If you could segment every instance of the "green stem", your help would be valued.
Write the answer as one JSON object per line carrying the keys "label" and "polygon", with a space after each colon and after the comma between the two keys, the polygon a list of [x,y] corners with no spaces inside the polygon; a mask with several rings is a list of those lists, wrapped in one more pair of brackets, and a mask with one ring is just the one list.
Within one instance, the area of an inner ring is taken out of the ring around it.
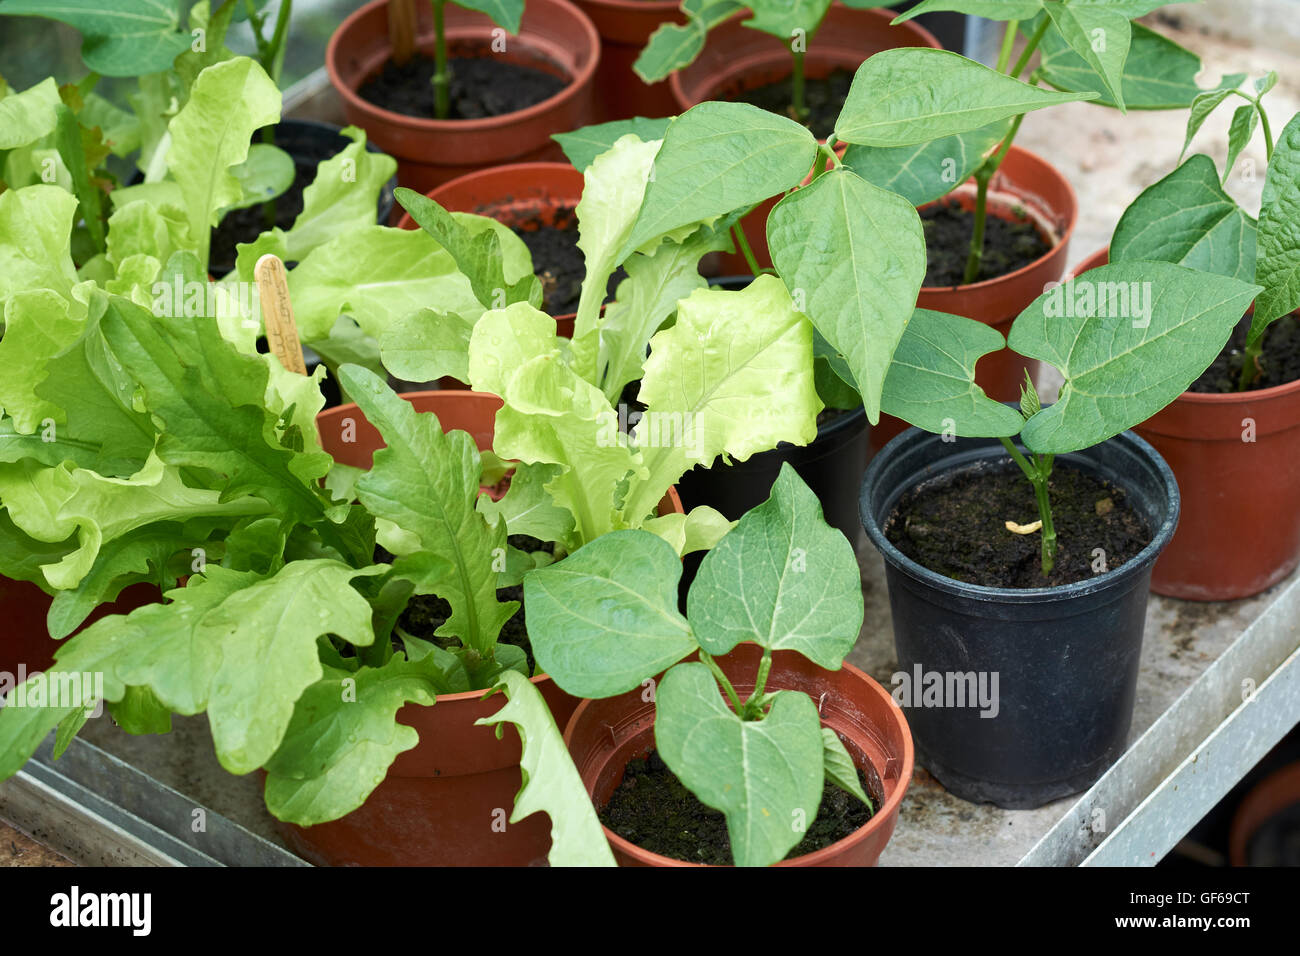
{"label": "green stem", "polygon": [[280,82],[286,46],[284,41],[286,36],[292,9],[292,0],[282,0],[278,13],[272,37],[268,45],[268,49],[270,56],[270,63],[263,63],[264,67],[278,88]]}
{"label": "green stem", "polygon": [[435,114],[438,119],[446,119],[449,114],[449,76],[444,16],[445,0],[432,0],[435,32],[435,71],[432,81],[435,91]]}
{"label": "green stem", "polygon": [[743,707],[733,686],[711,656],[701,648],[699,652],[699,659],[707,665],[718,683],[722,687],[734,710],[739,715],[743,715]]}
{"label": "green stem", "polygon": [[793,52],[792,85],[792,110],[797,121],[803,122],[807,113],[805,102],[805,91],[804,52]]}
{"label": "green stem", "polygon": [[1013,51],[1014,43],[1019,24],[1018,20],[1013,19],[1007,22],[1005,29],[1001,48],[995,69],[1001,73],[1005,73],[1010,62],[1011,55]]}
{"label": "green stem", "polygon": [[1033,54],[1039,45],[1051,22],[1050,17],[1044,15],[1041,22],[1028,42],[1017,61],[1008,74],[1013,77],[1019,77],[1028,64]]}
{"label": "green stem", "polygon": [[766,646],[760,663],[754,689],[752,693],[744,705],[746,719],[758,719],[761,715],[760,702],[765,690],[765,686],[772,666],[772,650]]}
{"label": "green stem", "polygon": [[1258,360],[1262,352],[1262,336],[1254,342],[1248,342],[1243,355],[1243,363],[1237,386],[1237,391],[1247,391],[1255,380],[1259,373]]}
{"label": "green stem", "polygon": [[987,213],[987,194],[989,184],[1007,155],[1023,121],[1024,114],[1020,114],[1014,119],[1006,137],[999,148],[975,173],[977,188],[976,206],[974,212],[974,226],[971,244],[962,284],[967,285],[975,281],[979,275],[984,247]]}
{"label": "green stem", "polygon": [[1254,103],[1258,114],[1260,118],[1263,136],[1265,141],[1266,151],[1266,160],[1271,162],[1274,146],[1274,142],[1268,117],[1257,97]]}
{"label": "green stem", "polygon": [[973,232],[962,284],[967,286],[977,280],[981,268],[986,228],[987,210],[987,195],[991,174],[987,174],[983,166],[976,174],[977,189]]}
{"label": "green stem", "polygon": [[1008,437],[1001,437],[1000,440],[1012,458],[1031,482],[1035,481],[1037,477],[1037,471]]}
{"label": "green stem", "polygon": [[753,276],[757,278],[763,271],[759,266],[741,224],[738,222],[733,224],[731,228],[737,247],[743,256]]}
{"label": "green stem", "polygon": [[1053,568],[1057,549],[1057,539],[1050,502],[1048,484],[1052,463],[1052,456],[1039,457],[1040,479],[1034,485],[1039,514],[1042,522],[1041,533],[1041,564],[1043,577],[1049,575]]}
{"label": "green stem", "polygon": [[1042,575],[1047,576],[1053,568],[1057,547],[1057,538],[1051,510],[1048,483],[1052,469],[1054,459],[1052,455],[1035,456],[1032,464],[1007,437],[1001,437],[1001,442],[1034,488],[1041,523],[1041,559]]}

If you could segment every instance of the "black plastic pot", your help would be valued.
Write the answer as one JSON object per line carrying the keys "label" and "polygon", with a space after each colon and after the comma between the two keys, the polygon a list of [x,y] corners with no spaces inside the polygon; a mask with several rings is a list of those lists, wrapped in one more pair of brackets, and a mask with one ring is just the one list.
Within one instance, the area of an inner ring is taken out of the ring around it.
{"label": "black plastic pot", "polygon": [[1008,458],[997,439],[949,439],[912,428],[895,438],[870,463],[861,486],[861,523],[885,560],[899,670],[893,682],[897,699],[935,672],[956,691],[960,675],[983,675],[991,706],[960,706],[955,692],[937,702],[912,699],[904,709],[914,735],[918,759],[950,792],[967,800],[1016,809],[1031,808],[1088,788],[1125,749],[1132,716],[1152,564],[1173,535],[1179,511],[1178,489],[1171,470],[1148,443],[1128,432],[1085,451],[1059,456],[1058,460],[1118,484],[1155,534],[1151,543],[1125,565],[1072,585],[1034,589],[992,588],[962,583],[932,572],[905,556],[886,539],[881,528],[901,496],[925,480],[981,462]]}
{"label": "black plastic pot", "polygon": [[[821,425],[813,442],[804,447],[783,443],[771,450],[752,455],[748,460],[727,465],[715,460],[710,468],[696,467],[682,477],[676,486],[687,511],[698,505],[712,506],[730,519],[736,520],[753,507],[766,501],[783,462],[788,462],[820,500],[827,522],[842,532],[852,542],[857,542],[859,525],[857,502],[860,479],[867,460],[867,423],[864,409],[860,407],[843,413]],[[753,280],[749,275],[711,279],[710,285],[731,290],[742,290]]]}

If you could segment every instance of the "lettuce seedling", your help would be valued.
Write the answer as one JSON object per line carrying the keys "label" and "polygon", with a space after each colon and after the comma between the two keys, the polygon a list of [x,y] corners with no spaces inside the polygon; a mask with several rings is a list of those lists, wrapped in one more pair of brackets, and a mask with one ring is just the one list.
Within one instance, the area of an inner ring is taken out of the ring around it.
{"label": "lettuce seedling", "polygon": [[[824,522],[817,498],[785,463],[767,501],[745,514],[705,557],[688,594],[686,616],[677,611],[681,561],[670,546],[646,531],[624,530],[605,535],[562,562],[526,574],[524,584],[532,640],[539,662],[562,688],[580,697],[604,698],[645,686],[665,670],[655,690],[655,745],[664,762],[702,802],[725,813],[733,855],[738,866],[762,866],[780,861],[800,840],[817,813],[825,780],[872,804],[837,733],[821,726],[818,704],[801,691],[768,688],[775,650],[793,650],[822,668],[837,670],[855,643],[864,616],[858,566],[850,542]],[[751,693],[744,700],[714,660],[744,641],[754,641],[764,648]]]}
{"label": "lettuce seedling", "polygon": [[[1214,360],[1260,287],[1235,278],[1203,272],[1165,262],[1139,261],[1109,264],[1047,291],[1017,317],[1006,340],[989,326],[958,316],[918,309],[903,336],[886,377],[882,400],[883,411],[928,431],[946,436],[999,438],[1035,490],[1042,530],[1041,565],[1045,576],[1053,569],[1057,541],[1048,490],[1055,456],[1093,446],[1149,418],[1179,396]],[[1051,363],[1064,378],[1058,402],[1041,408],[1031,383],[1026,384],[1019,410],[990,400],[973,381],[976,361],[1006,345],[1024,357]],[[1028,455],[1010,440],[1017,434]]]}
{"label": "lettuce seedling", "polygon": [[1268,164],[1258,222],[1224,191],[1212,157],[1196,153],[1137,197],[1118,222],[1110,247],[1111,261],[1148,260],[1166,261],[1255,283],[1262,289],[1256,301],[1236,386],[1240,392],[1250,388],[1260,375],[1264,333],[1275,320],[1300,308],[1300,237],[1294,225],[1300,213],[1300,113],[1293,117],[1274,142],[1269,120],[1260,100],[1276,82],[1276,74],[1272,71],[1254,82],[1254,96],[1237,90],[1245,75],[1230,77],[1237,85],[1198,97],[1189,118],[1183,154],[1208,115],[1222,102],[1234,95],[1247,101],[1233,112],[1223,182],[1258,126],[1262,128]]}
{"label": "lettuce seedling", "polygon": [[[989,184],[1008,153],[1024,117],[1024,110],[1011,110],[1009,118],[996,106],[1012,104],[1040,82],[1120,110],[1187,108],[1201,92],[1193,80],[1201,65],[1197,56],[1131,20],[1164,7],[1164,0],[996,0],[925,0],[894,20],[895,24],[931,11],[954,11],[1007,22],[995,68],[991,71],[954,53],[921,49],[889,50],[870,58],[857,72],[834,136],[850,145],[844,162],[873,182],[900,192],[918,205],[937,199],[974,176],[976,185],[973,234],[962,284],[977,281],[983,257]],[[1042,51],[1041,63],[1024,83],[1020,80],[1036,51]],[[1022,31],[1028,39],[1013,62],[1017,34]]]}
{"label": "lettuce seedling", "polygon": [[[340,379],[387,443],[364,474],[339,472],[319,446],[313,419],[322,402],[318,380],[284,372],[272,356],[240,352],[210,319],[156,317],[128,299],[86,289],[93,328],[82,335],[116,376],[118,408],[104,418],[106,426],[131,414],[145,465],[125,479],[108,479],[61,456],[53,467],[33,458],[32,443],[0,443],[10,460],[0,464],[0,497],[7,509],[0,542],[37,542],[25,557],[51,585],[72,595],[73,607],[60,606],[65,635],[120,577],[151,568],[175,582],[177,556],[189,564],[187,585],[167,590],[162,602],[98,621],[58,647],[53,677],[33,676],[18,693],[24,704],[0,709],[0,778],[16,773],[49,731],[57,727],[59,753],[79,730],[95,701],[83,696],[36,697],[37,690],[63,673],[103,673],[103,696],[117,721],[133,734],[166,731],[172,714],[207,714],[218,759],[233,774],[265,768],[267,807],[279,818],[306,825],[339,818],[364,803],[398,754],[417,745],[417,734],[395,716],[408,701],[431,706],[439,694],[500,687],[511,702],[494,720],[528,720],[525,762],[539,773],[521,792],[517,813],[545,808],[562,828],[588,832],[577,855],[559,848],[552,861],[609,862],[595,820],[579,799],[582,789],[519,647],[497,643],[501,627],[519,606],[498,600],[499,559],[506,551],[505,523],[479,509],[481,455],[466,432],[444,433],[435,415],[418,413],[369,370],[345,365]],[[397,622],[413,595],[443,597],[451,611],[430,642],[402,633]],[[402,542],[392,563],[375,561],[376,538]]]}

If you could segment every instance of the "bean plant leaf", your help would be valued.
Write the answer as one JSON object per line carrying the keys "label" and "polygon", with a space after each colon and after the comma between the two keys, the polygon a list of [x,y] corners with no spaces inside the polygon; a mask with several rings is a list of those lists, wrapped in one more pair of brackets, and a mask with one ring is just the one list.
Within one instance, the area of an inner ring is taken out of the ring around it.
{"label": "bean plant leaf", "polygon": [[848,143],[886,147],[910,146],[973,130],[1010,117],[1060,103],[1097,98],[1097,93],[1057,93],[1037,88],[949,51],[921,48],[901,48],[876,53],[858,68],[836,124],[835,138]]}
{"label": "bean plant leaf", "polygon": [[685,618],[677,610],[681,562],[676,550],[658,536],[644,530],[622,530],[603,535],[559,562],[524,576],[524,599],[527,606],[529,636],[539,667],[568,692],[581,697],[602,698],[632,690],[691,653],[697,646]]}
{"label": "bean plant leaf", "polygon": [[688,595],[688,619],[701,646],[715,657],[729,652],[741,641],[753,641],[770,650],[793,649],[823,668],[837,670],[859,635],[863,613],[860,573],[852,546],[842,533],[825,523],[820,503],[787,462],[783,464],[767,501],[747,512],[704,558]]}
{"label": "bean plant leaf", "polygon": [[1023,442],[1035,453],[1058,454],[1093,446],[1145,420],[1174,400],[1212,363],[1260,288],[1235,279],[1159,262],[1123,262],[1097,268],[1038,297],[1014,322],[1007,344],[1021,355],[1052,363],[1065,378],[1058,401],[1030,419],[1022,431]]}
{"label": "bean plant leaf", "polygon": [[190,48],[193,39],[189,32],[181,30],[178,5],[155,0],[6,0],[0,3],[0,15],[40,16],[60,21],[80,31],[83,37],[81,55],[87,68],[107,76],[129,77],[168,71],[177,56]]}
{"label": "bean plant leaf", "polygon": [[534,684],[516,671],[505,671],[494,689],[503,691],[509,699],[494,715],[477,720],[475,725],[499,726],[504,722],[514,723],[522,742],[521,767],[523,784],[516,798],[509,822],[516,823],[539,811],[546,813],[551,819],[551,845],[547,861],[553,866],[616,866],[615,861],[584,784],[569,754],[562,735],[546,702]]}
{"label": "bean plant leaf", "polygon": [[707,32],[736,13],[745,9],[747,5],[731,0],[683,0],[681,8],[688,18],[688,22],[681,25],[664,21],[652,35],[633,65],[633,69],[646,84],[653,84],[661,81],[674,72],[690,64],[703,49]]}
{"label": "bean plant leaf", "polygon": [[1264,287],[1256,303],[1249,340],[1255,341],[1273,320],[1300,307],[1300,114],[1292,118],[1277,138],[1264,185],[1259,226],[1259,242],[1255,281]]}
{"label": "bean plant leaf", "polygon": [[915,206],[920,206],[945,195],[966,181],[982,163],[985,157],[1005,136],[1009,127],[1005,120],[975,130],[905,147],[848,146],[843,163],[870,183],[900,194]]}
{"label": "bean plant leaf", "polygon": [[900,341],[883,385],[881,410],[932,433],[969,437],[1014,436],[1024,422],[1016,411],[989,398],[974,381],[977,360],[985,355],[1003,348],[1007,344],[999,332],[984,323],[930,310],[916,309]]}
{"label": "bean plant leaf", "polygon": [[744,103],[707,102],[690,109],[671,124],[654,161],[653,174],[631,234],[616,259],[620,262],[633,252],[682,227],[747,208],[797,185],[812,169],[818,143],[809,131],[795,121]]}
{"label": "bean plant leaf", "polygon": [[734,862],[739,866],[766,866],[780,861],[802,838],[805,829],[816,816],[824,778],[820,724],[815,704],[806,694],[779,690],[763,720],[744,721],[728,706],[710,670],[702,662],[677,665],[665,675],[656,692],[655,742],[658,753],[671,770],[703,803],[725,813]]}
{"label": "bean plant leaf", "polygon": [[[1201,60],[1197,55],[1165,37],[1133,22],[1128,53],[1119,82],[1123,103],[1128,110],[1186,109],[1202,91],[1194,80],[1201,69]],[[1119,104],[1111,92],[1107,81],[1055,31],[1047,31],[1039,45],[1042,57],[1039,71],[1044,81],[1057,89],[1095,94],[1098,105],[1115,107]]]}
{"label": "bean plant leaf", "polygon": [[768,216],[767,235],[774,265],[804,312],[849,365],[871,423],[879,421],[881,390],[894,350],[912,313],[926,270],[925,241],[920,219],[912,203],[897,194],[873,185],[850,170],[841,168],[824,174],[780,201]]}
{"label": "bean plant leaf", "polygon": [[1225,184],[1236,163],[1238,157],[1248,144],[1258,125],[1258,112],[1253,104],[1246,104],[1236,109],[1233,114],[1228,135],[1228,149],[1225,161],[1223,180]]}
{"label": "bean plant leaf", "polygon": [[874,812],[875,808],[872,801],[864,790],[858,777],[856,767],[839,736],[832,728],[823,725],[821,729],[823,741],[823,761],[825,778],[841,789],[855,796]]}
{"label": "bean plant leaf", "polygon": [[1223,190],[1212,158],[1198,153],[1142,193],[1122,214],[1110,246],[1110,261],[1137,260],[1163,261],[1251,282],[1256,270],[1256,223]]}
{"label": "bean plant leaf", "polygon": [[460,6],[487,14],[492,21],[512,35],[518,35],[525,4],[523,0],[455,0]]}
{"label": "bean plant leaf", "polygon": [[895,18],[892,23],[896,25],[923,14],[935,12],[954,12],[1001,21],[1030,19],[1040,12],[1043,5],[1042,0],[920,0],[922,1]]}
{"label": "bean plant leaf", "polygon": [[800,31],[810,39],[821,24],[830,6],[830,0],[760,0],[751,0],[749,6],[752,13],[751,17],[743,22],[744,26],[775,36],[787,42]]}
{"label": "bean plant leaf", "polygon": [[573,166],[580,172],[585,171],[597,157],[611,149],[617,141],[626,135],[632,134],[644,142],[662,140],[671,122],[672,117],[650,118],[637,116],[626,120],[619,120],[587,126],[571,132],[552,134],[552,138],[558,143]]}
{"label": "bean plant leaf", "polygon": [[1180,163],[1192,141],[1210,115],[1224,100],[1233,95],[1236,89],[1248,76],[1244,73],[1224,75],[1219,88],[1201,93],[1192,101],[1186,128],[1185,140],[1180,157]]}
{"label": "bean plant leaf", "polygon": [[455,636],[485,657],[491,657],[501,628],[519,608],[517,602],[502,603],[497,600],[495,558],[505,553],[505,527],[490,525],[476,509],[481,469],[479,454],[470,434],[459,430],[445,432],[434,413],[417,413],[410,403],[396,395],[378,376],[358,366],[344,366],[338,371],[341,384],[385,440],[386,447],[375,452],[373,467],[357,481],[356,494],[372,515],[392,521],[401,528],[418,536],[424,550],[442,559],[441,573],[423,583],[420,593],[436,593],[451,605],[451,614],[434,635]]}
{"label": "bean plant leaf", "polygon": [[1129,51],[1131,36],[1129,17],[1123,12],[1106,3],[1069,3],[1047,2],[1044,7],[1059,35],[1070,47],[1099,77],[1106,92],[1121,111],[1125,111],[1122,89],[1123,71]]}
{"label": "bean plant leaf", "polygon": [[264,143],[254,143],[249,148],[247,158],[229,169],[239,184],[242,196],[221,212],[221,217],[232,210],[260,204],[282,195],[293,183],[296,173],[294,162],[289,153],[272,145]]}
{"label": "bean plant leaf", "polygon": [[419,734],[412,728],[396,721],[396,714],[406,703],[433,706],[437,698],[429,678],[429,666],[410,662],[397,654],[381,667],[363,667],[354,672],[330,669],[304,691],[294,707],[293,716],[277,751],[266,764],[265,800],[268,808],[276,818],[305,826],[336,820],[362,805],[380,783],[398,754],[418,746]]}

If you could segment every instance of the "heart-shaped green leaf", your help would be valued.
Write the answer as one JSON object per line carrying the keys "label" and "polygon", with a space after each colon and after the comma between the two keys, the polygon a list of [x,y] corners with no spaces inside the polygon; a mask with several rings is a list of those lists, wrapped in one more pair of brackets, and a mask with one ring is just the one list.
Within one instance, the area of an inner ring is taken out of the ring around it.
{"label": "heart-shaped green leaf", "polygon": [[982,163],[986,154],[1003,139],[1008,129],[1006,120],[979,129],[907,147],[880,147],[853,145],[847,148],[843,163],[869,182],[902,195],[916,207],[941,197],[966,181]]}
{"label": "heart-shaped green leaf", "polygon": [[1015,321],[1007,342],[1019,354],[1057,366],[1065,380],[1058,401],[1030,419],[1022,431],[1023,442],[1035,453],[1060,454],[1092,446],[1142,422],[1178,397],[1212,363],[1259,289],[1242,281],[1159,262],[1123,262],[1097,268],[1038,297]]}
{"label": "heart-shaped green leaf", "polygon": [[705,804],[725,813],[734,860],[738,866],[766,866],[780,861],[798,843],[817,813],[823,784],[822,738],[816,705],[803,693],[779,691],[763,720],[743,721],[728,707],[708,667],[698,662],[674,666],[661,682],[656,695],[655,741],[659,755],[678,778]]}
{"label": "heart-shaped green leaf", "polygon": [[771,650],[792,649],[825,669],[838,669],[857,638],[863,615],[860,573],[851,543],[824,520],[820,503],[787,462],[783,464],[767,501],[747,512],[704,558],[688,595],[688,618],[700,645],[713,655],[724,655],[742,641],[754,641]]}
{"label": "heart-shaped green leaf", "polygon": [[1256,254],[1256,224],[1221,187],[1213,160],[1199,153],[1139,195],[1120,218],[1110,248],[1111,261],[1158,260],[1249,281],[1254,277]]}
{"label": "heart-shaped green leaf", "polygon": [[983,322],[917,308],[896,350],[882,392],[882,411],[930,432],[965,437],[996,437],[1017,435],[1023,421],[1016,411],[987,397],[974,380],[977,361],[984,355],[1006,347],[1002,335]]}
{"label": "heart-shaped green leaf", "polygon": [[681,562],[675,550],[659,536],[642,530],[622,530],[603,535],[562,561],[524,576],[524,589],[529,635],[538,665],[568,692],[583,697],[602,698],[629,691],[683,658],[697,647],[688,625],[676,608]]}
{"label": "heart-shaped green leaf", "polygon": [[1259,241],[1255,280],[1264,288],[1257,302],[1250,335],[1255,340],[1271,321],[1300,307],[1300,115],[1296,115],[1286,126],[1278,137],[1265,180],[1259,224]]}
{"label": "heart-shaped green leaf", "polygon": [[835,137],[843,142],[886,147],[910,146],[983,127],[997,121],[1056,104],[1097,98],[1098,93],[1057,93],[1036,88],[950,51],[919,48],[885,50],[869,58],[858,68],[836,125]]}
{"label": "heart-shaped green leaf", "polygon": [[631,252],[679,228],[757,204],[798,185],[811,169],[818,144],[810,132],[795,121],[744,103],[710,102],[698,105],[677,118],[669,127],[654,163],[654,167],[637,220],[617,260],[622,262]]}
{"label": "heart-shaped green leaf", "polygon": [[819,176],[811,185],[797,190],[777,204],[768,217],[767,236],[774,263],[799,309],[809,316],[820,333],[848,362],[871,423],[878,422],[880,411],[880,394],[892,354],[914,309],[926,268],[925,241],[920,219],[912,203],[897,194],[871,184],[850,170],[841,168]]}

